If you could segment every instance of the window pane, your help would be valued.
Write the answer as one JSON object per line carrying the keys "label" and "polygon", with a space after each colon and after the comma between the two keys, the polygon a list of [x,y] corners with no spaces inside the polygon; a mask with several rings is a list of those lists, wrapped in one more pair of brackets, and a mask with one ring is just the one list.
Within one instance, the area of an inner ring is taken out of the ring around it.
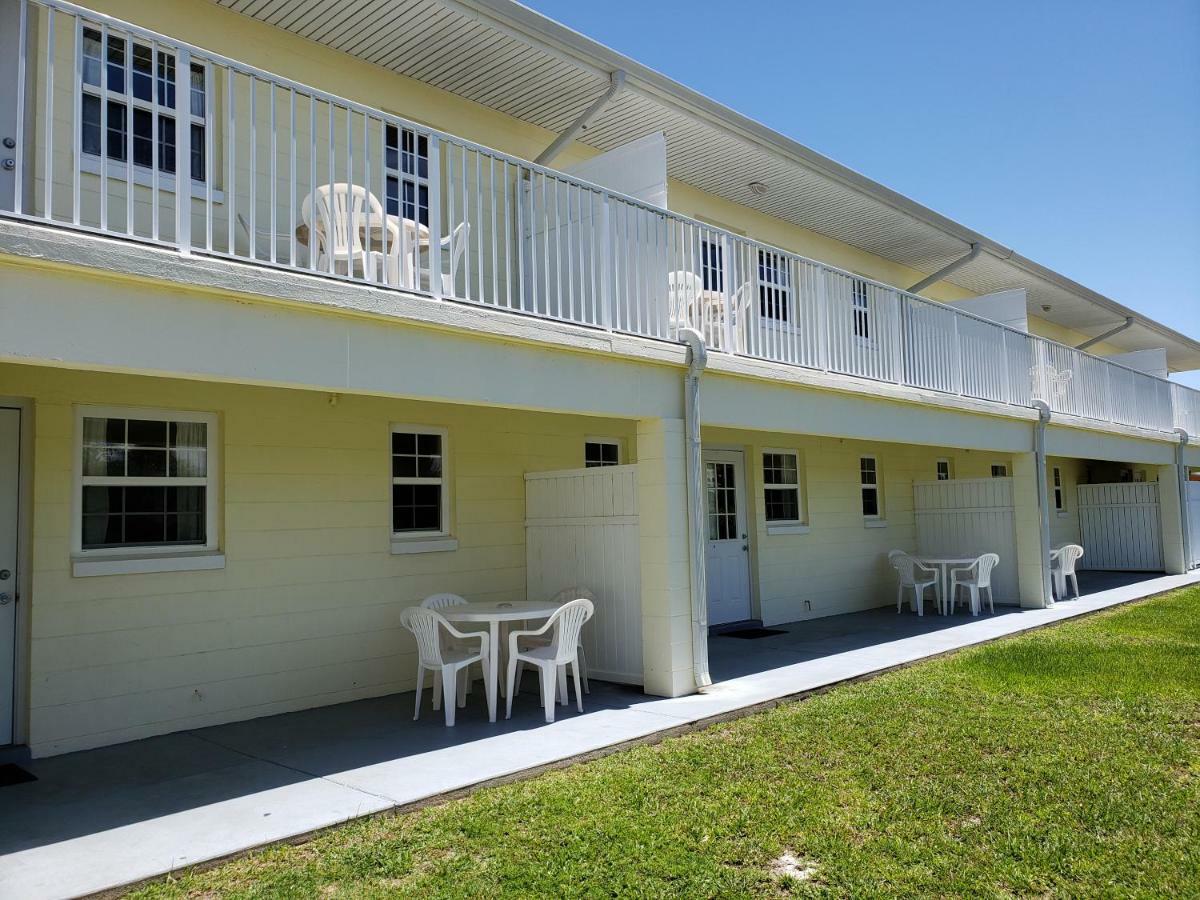
{"label": "window pane", "polygon": [[879,513],[877,490],[865,488],[862,491],[862,510],[864,516],[877,516]]}
{"label": "window pane", "polygon": [[91,155],[99,155],[101,148],[101,128],[100,99],[85,93],[82,98],[81,117],[81,142],[82,152]]}
{"label": "window pane", "polygon": [[161,514],[127,514],[124,519],[125,534],[123,543],[127,545],[148,545],[161,544],[166,541],[166,517]]}
{"label": "window pane", "polygon": [[202,118],[205,116],[205,70],[202,65],[192,64],[190,68],[190,109],[191,115]]}
{"label": "window pane", "polygon": [[168,116],[159,116],[159,167],[161,171],[168,173],[175,173],[175,119]]}
{"label": "window pane", "polygon": [[111,34],[108,38],[107,71],[107,86],[110,91],[117,93],[125,93],[125,39]]}
{"label": "window pane", "polygon": [[146,101],[152,101],[153,78],[152,52],[150,47],[140,44],[134,44],[132,64],[132,93],[134,97]]}
{"label": "window pane", "polygon": [[385,164],[387,168],[394,170],[398,168],[398,129],[392,125],[387,125],[385,134],[386,156]]}
{"label": "window pane", "polygon": [[133,114],[133,162],[137,165],[150,168],[154,163],[153,120],[151,112],[135,107]]}
{"label": "window pane", "polygon": [[104,515],[123,512],[123,503],[124,489],[119,487],[91,486],[84,486],[82,496],[82,506],[84,514]]}
{"label": "window pane", "polygon": [[126,157],[127,125],[127,107],[122,103],[108,100],[107,127],[107,154],[108,158],[120,161],[124,161]]}
{"label": "window pane", "polygon": [[84,83],[96,86],[100,86],[101,56],[101,33],[91,29],[84,29],[83,33],[82,54],[82,79]]}
{"label": "window pane", "polygon": [[125,491],[125,513],[161,513],[166,511],[166,496],[167,488],[159,486],[132,486],[121,489]]}
{"label": "window pane", "polygon": [[417,437],[418,452],[423,455],[434,454],[441,454],[441,435],[421,434]]}
{"label": "window pane", "polygon": [[127,456],[127,475],[134,477],[165,477],[167,473],[167,453],[165,449],[129,449]]}
{"label": "window pane", "polygon": [[767,489],[765,495],[766,521],[799,521],[799,498],[797,489]]}
{"label": "window pane", "polygon": [[397,432],[392,434],[392,447],[393,453],[400,454],[408,454],[412,455],[416,453],[416,435],[411,433],[403,433]]}
{"label": "window pane", "polygon": [[206,160],[205,131],[203,125],[191,124],[190,129],[190,157],[191,161],[190,170],[190,176],[192,180],[204,182],[206,178]]}
{"label": "window pane", "polygon": [[146,447],[165,448],[167,444],[167,421],[130,419],[128,423],[128,442],[131,447]]}
{"label": "window pane", "polygon": [[158,94],[158,103],[169,108],[175,108],[175,59],[172,54],[160,52],[158,56],[157,76]]}

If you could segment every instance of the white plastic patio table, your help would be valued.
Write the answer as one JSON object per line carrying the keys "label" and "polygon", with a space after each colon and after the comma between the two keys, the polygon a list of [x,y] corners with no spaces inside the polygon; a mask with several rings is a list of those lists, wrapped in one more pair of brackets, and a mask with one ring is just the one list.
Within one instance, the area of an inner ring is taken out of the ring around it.
{"label": "white plastic patio table", "polygon": [[944,610],[943,615],[952,612],[950,589],[950,571],[952,567],[969,565],[979,557],[972,557],[962,558],[936,557],[918,557],[919,561],[924,565],[937,568],[941,571],[939,590],[941,601],[940,605]]}
{"label": "white plastic patio table", "polygon": [[547,619],[559,608],[559,604],[548,601],[505,601],[501,602],[473,602],[438,610],[444,618],[453,623],[488,623],[490,647],[486,677],[486,687],[491,723],[496,721],[496,700],[497,696],[500,652],[500,624],[506,622]]}

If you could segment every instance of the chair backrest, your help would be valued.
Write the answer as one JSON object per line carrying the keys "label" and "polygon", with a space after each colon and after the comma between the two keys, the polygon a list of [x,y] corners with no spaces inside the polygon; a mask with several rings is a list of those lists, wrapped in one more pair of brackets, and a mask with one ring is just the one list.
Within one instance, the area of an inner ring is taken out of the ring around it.
{"label": "chair backrest", "polygon": [[440,631],[449,628],[449,624],[436,610],[419,607],[409,607],[402,612],[400,621],[403,627],[411,631],[416,639],[421,664],[439,666],[443,664]]}
{"label": "chair backrest", "polygon": [[677,327],[695,327],[697,320],[697,311],[703,286],[703,282],[700,276],[690,271],[682,270],[668,273],[668,311],[670,321]]}
{"label": "chair backrest", "polygon": [[990,588],[990,579],[991,573],[994,568],[1000,561],[999,555],[994,553],[986,553],[977,558],[971,565],[976,571],[978,585],[981,587],[986,587]]}
{"label": "chair backrest", "polygon": [[889,562],[898,573],[902,584],[908,586],[915,584],[917,566],[921,565],[919,560],[903,551],[894,550],[889,553]]}
{"label": "chair backrest", "polygon": [[554,625],[554,637],[555,663],[560,664],[570,661],[576,654],[582,627],[594,614],[594,604],[590,599],[581,598],[565,603],[550,617],[549,624]]}
{"label": "chair backrest", "polygon": [[466,605],[469,602],[464,598],[458,595],[451,593],[440,593],[428,596],[422,600],[420,605],[422,608],[438,610],[456,606]]}
{"label": "chair backrest", "polygon": [[[454,228],[451,234],[441,240],[441,248],[446,251],[447,260],[444,264],[445,270],[441,274],[443,292],[444,296],[453,296],[455,289],[455,277],[461,266],[461,262],[465,251],[470,234],[470,222],[463,222]],[[469,279],[469,273],[465,277]]]}
{"label": "chair backrest", "polygon": [[1069,544],[1062,547],[1057,551],[1061,564],[1063,575],[1074,575],[1076,563],[1084,554],[1084,547],[1074,544]]}
{"label": "chair backrest", "polygon": [[310,245],[314,234],[322,252],[331,257],[346,258],[365,254],[360,235],[360,229],[383,221],[383,209],[378,199],[362,186],[343,183],[318,185],[302,202],[301,215],[310,228]]}
{"label": "chair backrest", "polygon": [[587,589],[582,587],[569,587],[559,592],[552,598],[551,603],[563,604],[576,599],[585,599],[590,601],[594,604],[596,600],[594,594]]}

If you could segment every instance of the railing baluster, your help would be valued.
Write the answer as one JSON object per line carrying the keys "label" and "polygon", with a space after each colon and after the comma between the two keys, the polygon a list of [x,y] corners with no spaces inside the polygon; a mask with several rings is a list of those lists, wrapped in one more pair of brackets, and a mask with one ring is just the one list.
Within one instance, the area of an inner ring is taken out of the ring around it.
{"label": "railing baluster", "polygon": [[[441,176],[441,153],[442,143],[436,136],[429,136],[428,144],[429,222],[428,226],[429,240],[428,253],[430,277],[430,290],[435,298],[440,299],[444,297],[442,278],[441,247],[442,234],[441,215],[441,198],[443,190],[443,184]],[[419,244],[414,253],[418,265],[415,288],[419,289]],[[454,293],[453,267],[451,266],[450,294]],[[448,198],[453,195],[448,187],[445,191]],[[452,219],[448,226],[448,233],[453,228]],[[406,230],[401,221],[401,235]]]}
{"label": "railing baluster", "polygon": [[17,42],[18,42],[15,111],[15,137],[17,152],[13,154],[14,165],[13,172],[13,210],[16,215],[22,215],[24,211],[23,198],[23,153],[25,146],[24,112],[26,81],[28,27],[28,0],[20,0]]}
{"label": "railing baluster", "polygon": [[[45,133],[45,144],[43,180],[43,216],[48,221],[53,221],[53,184],[55,175],[53,153],[54,103],[55,43],[55,23],[57,14],[54,8],[48,8],[45,78],[46,88]],[[19,140],[18,149],[25,149]],[[22,127],[24,123],[19,120],[18,127]],[[19,214],[22,210],[18,207],[15,211]]]}

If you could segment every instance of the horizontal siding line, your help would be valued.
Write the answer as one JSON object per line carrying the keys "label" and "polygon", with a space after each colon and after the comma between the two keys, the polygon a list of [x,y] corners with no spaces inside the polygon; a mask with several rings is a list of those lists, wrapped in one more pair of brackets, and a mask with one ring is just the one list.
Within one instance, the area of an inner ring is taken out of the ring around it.
{"label": "horizontal siding line", "polygon": [[[271,702],[235,707],[229,707],[196,716],[180,716],[143,722],[121,728],[105,731],[45,737],[39,743],[44,744],[133,733],[170,733],[184,729],[157,730],[159,726],[166,726],[179,722],[185,723],[194,722],[198,718],[220,718],[223,722],[242,721],[259,716],[246,716],[228,717],[232,713],[243,713],[253,710],[271,710],[283,706],[289,706],[296,701],[306,701],[304,706],[293,706],[288,710],[279,710],[280,714],[286,711],[294,711],[328,705],[329,703],[306,703],[310,700],[347,695],[360,695],[364,692],[373,692],[380,687],[397,688],[401,689],[369,694],[372,696],[382,696],[403,691],[404,681],[379,681],[333,691],[285,697]],[[203,725],[187,725],[187,730]],[[107,741],[103,746],[120,741]]]}
{"label": "horizontal siding line", "polygon": [[[333,634],[269,643],[240,644],[235,647],[218,647],[190,653],[175,653],[168,656],[140,656],[136,659],[125,662],[103,662],[97,665],[55,670],[43,670],[44,674],[68,674],[121,666],[132,666],[164,660],[189,659],[216,653],[227,653],[231,650],[250,650],[271,647],[294,647],[301,649],[305,644],[325,640],[330,637],[353,637],[357,635],[378,635],[382,631],[408,632],[399,625],[392,629],[372,629],[365,631],[351,631],[346,634]],[[159,686],[141,691],[132,691],[127,694],[114,694],[109,700],[116,697],[137,697],[188,686],[201,689],[205,685],[228,684],[249,678],[263,678],[280,674],[295,674],[332,666],[347,666],[359,662],[391,658],[406,659],[416,654],[415,643],[411,652],[403,652],[397,647],[396,652],[364,656],[354,656],[329,662],[319,666],[296,666],[231,678],[216,678],[165,689]],[[96,702],[97,698],[93,697],[88,700],[75,700],[62,703],[35,704],[34,710],[76,706],[80,703]]]}

